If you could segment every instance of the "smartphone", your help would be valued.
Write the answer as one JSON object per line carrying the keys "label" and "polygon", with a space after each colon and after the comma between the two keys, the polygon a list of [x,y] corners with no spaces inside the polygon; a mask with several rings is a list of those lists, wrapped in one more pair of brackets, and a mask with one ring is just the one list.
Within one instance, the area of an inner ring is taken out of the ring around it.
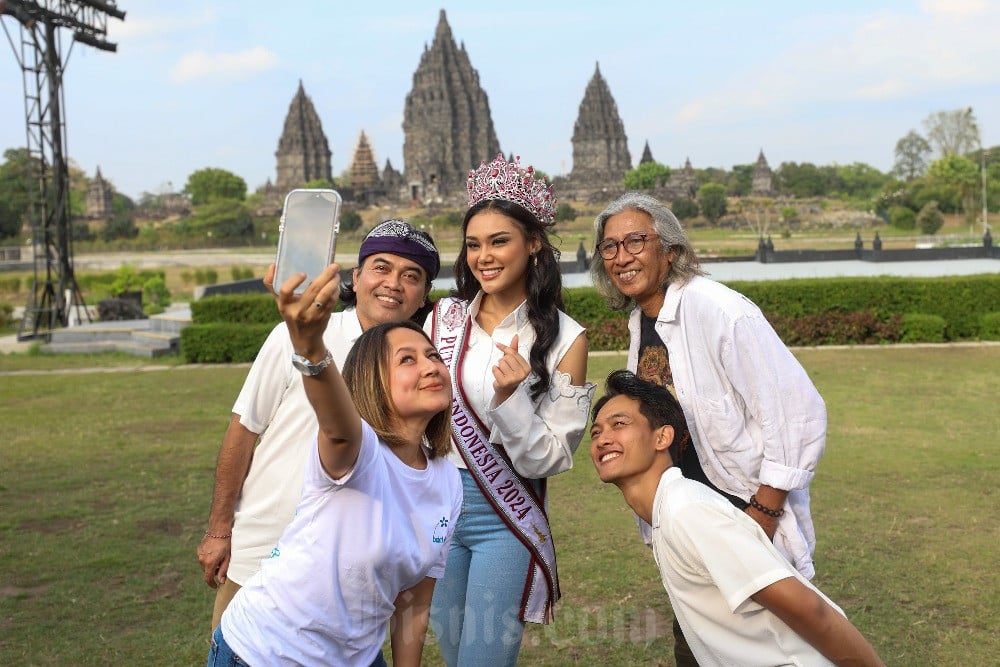
{"label": "smartphone", "polygon": [[276,291],[292,275],[301,272],[306,273],[306,279],[294,292],[299,294],[333,261],[339,224],[339,217],[342,199],[338,192],[328,189],[294,189],[286,196],[279,224],[279,236],[277,250],[275,276],[273,286]]}

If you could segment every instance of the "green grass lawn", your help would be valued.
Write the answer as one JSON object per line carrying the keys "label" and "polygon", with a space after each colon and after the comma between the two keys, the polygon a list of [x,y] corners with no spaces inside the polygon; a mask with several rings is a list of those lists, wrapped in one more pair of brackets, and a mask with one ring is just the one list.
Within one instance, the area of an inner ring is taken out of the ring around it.
{"label": "green grass lawn", "polygon": [[[205,661],[213,591],[204,586],[195,553],[207,517],[215,455],[247,367],[170,367],[160,370],[127,367],[123,372],[15,374],[0,380],[0,665],[117,664],[194,665]],[[818,534],[816,583],[841,605],[890,665],[993,665],[1000,650],[1000,561],[1000,450],[1000,347],[898,347],[797,351],[827,402],[830,415],[828,448],[813,486],[813,508]],[[598,482],[583,443],[574,469],[552,480],[551,510],[564,595],[554,625],[532,626],[526,634],[521,665],[672,665],[669,605],[649,551],[640,543],[618,490]],[[590,374],[596,381],[624,363],[623,355],[593,356]],[[432,640],[425,654],[425,665],[440,665]],[[22,370],[31,364],[10,358],[0,370]]]}

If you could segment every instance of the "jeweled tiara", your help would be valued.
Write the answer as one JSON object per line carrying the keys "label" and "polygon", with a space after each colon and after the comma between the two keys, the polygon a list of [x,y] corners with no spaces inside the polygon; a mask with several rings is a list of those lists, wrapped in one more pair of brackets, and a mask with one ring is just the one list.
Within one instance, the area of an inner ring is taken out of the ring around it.
{"label": "jeweled tiara", "polygon": [[504,200],[513,202],[523,207],[533,214],[543,226],[551,226],[555,223],[556,199],[552,187],[541,178],[535,178],[533,166],[529,166],[525,169],[520,166],[520,157],[516,155],[513,162],[508,162],[500,152],[491,163],[482,162],[479,168],[469,172],[467,184],[469,203],[470,208],[485,200]]}

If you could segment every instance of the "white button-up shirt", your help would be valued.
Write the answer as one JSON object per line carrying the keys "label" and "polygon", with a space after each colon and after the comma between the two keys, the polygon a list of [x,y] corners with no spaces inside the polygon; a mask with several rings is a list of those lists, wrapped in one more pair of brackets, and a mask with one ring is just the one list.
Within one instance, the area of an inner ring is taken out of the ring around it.
{"label": "white button-up shirt", "polygon": [[[776,546],[805,577],[813,577],[812,553],[815,547],[815,534],[810,514],[808,488],[825,447],[827,416],[824,402],[801,365],[782,342],[756,305],[744,296],[715,281],[699,276],[682,285],[670,284],[654,327],[667,348],[677,397],[683,409],[701,465],[711,483],[747,502],[762,484],[790,492],[774,540]],[[628,368],[635,372],[638,360],[641,313],[637,307],[631,315]]]}

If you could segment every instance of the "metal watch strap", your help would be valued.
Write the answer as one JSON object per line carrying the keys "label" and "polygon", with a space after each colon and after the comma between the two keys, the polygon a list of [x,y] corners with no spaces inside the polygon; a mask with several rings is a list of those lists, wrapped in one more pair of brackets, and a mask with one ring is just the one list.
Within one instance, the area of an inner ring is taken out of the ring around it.
{"label": "metal watch strap", "polygon": [[313,376],[317,375],[327,368],[333,361],[333,354],[327,349],[324,358],[318,362],[314,362],[303,356],[293,352],[292,359],[292,363],[295,368],[304,375],[309,376]]}

